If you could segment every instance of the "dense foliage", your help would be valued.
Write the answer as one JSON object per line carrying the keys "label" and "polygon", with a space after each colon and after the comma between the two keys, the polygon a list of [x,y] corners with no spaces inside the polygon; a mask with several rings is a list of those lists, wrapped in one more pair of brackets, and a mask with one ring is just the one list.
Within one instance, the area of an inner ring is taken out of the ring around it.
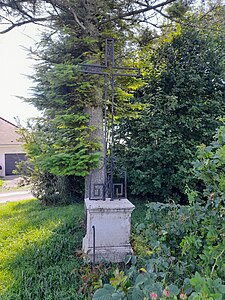
{"label": "dense foliage", "polygon": [[[218,117],[225,115],[225,90],[224,86],[225,76],[224,68],[225,52],[224,44],[225,37],[223,28],[213,30],[183,26],[178,26],[175,30],[168,30],[158,45],[149,45],[142,49],[141,56],[143,60],[143,72],[146,85],[137,91],[135,101],[143,103],[147,106],[134,121],[126,117],[121,123],[118,132],[118,150],[128,171],[130,192],[137,196],[144,196],[155,201],[185,201],[184,191],[187,184],[195,186],[200,184],[193,179],[190,173],[191,162],[195,154],[197,145],[210,141],[213,133],[220,123]],[[207,26],[211,26],[210,21]],[[122,139],[123,144],[119,143]]]}
{"label": "dense foliage", "polygon": [[[35,85],[32,98],[26,100],[34,105],[43,112],[43,117],[35,120],[29,124],[28,130],[21,130],[29,160],[33,167],[30,174],[34,185],[35,194],[46,203],[50,204],[58,202],[66,203],[65,198],[69,199],[71,190],[61,184],[70,181],[73,176],[74,190],[80,189],[80,198],[82,198],[83,187],[82,183],[84,182],[82,178],[88,174],[90,170],[98,166],[102,150],[102,146],[99,140],[99,136],[95,134],[96,130],[96,126],[89,123],[89,108],[93,106],[95,110],[99,105],[102,111],[103,103],[102,97],[104,80],[99,75],[88,76],[82,75],[78,70],[78,63],[83,61],[89,54],[90,48],[96,42],[88,38],[84,39],[78,38],[65,30],[53,38],[54,37],[44,36],[38,50],[35,54],[39,61],[36,67],[36,71],[33,78]],[[117,104],[115,107],[116,114],[134,114],[139,105],[131,105],[128,101],[130,97],[132,89],[136,88],[135,84],[138,84],[131,78],[124,83],[125,88],[122,89],[119,83],[116,89],[116,98]],[[101,51],[95,55],[96,60],[102,61],[104,56]],[[110,102],[107,110],[111,111]],[[59,191],[59,182],[61,185],[61,190]],[[78,195],[74,194],[75,199]]]}
{"label": "dense foliage", "polygon": [[224,275],[225,255],[225,232],[224,185],[223,166],[225,162],[224,149],[225,127],[220,127],[211,145],[207,147],[202,145],[199,150],[198,159],[195,164],[196,176],[201,177],[206,185],[203,195],[190,189],[188,193],[189,205],[183,206],[175,204],[148,203],[146,217],[142,223],[137,225],[133,243],[136,256],[126,262],[131,263],[130,267],[124,271],[117,270],[110,282],[95,292],[94,299],[101,299],[101,297],[108,297],[108,299],[130,299],[134,300],[153,299],[194,299],[199,300],[214,299],[223,300],[225,295]]}

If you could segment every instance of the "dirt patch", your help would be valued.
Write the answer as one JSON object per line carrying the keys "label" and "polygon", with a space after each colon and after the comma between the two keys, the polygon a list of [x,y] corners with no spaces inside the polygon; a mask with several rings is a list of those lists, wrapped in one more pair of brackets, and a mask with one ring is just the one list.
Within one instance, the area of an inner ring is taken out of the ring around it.
{"label": "dirt patch", "polygon": [[29,184],[27,182],[26,183],[22,177],[13,177],[11,178],[2,178],[2,179],[4,182],[2,186],[0,188],[0,192],[8,191],[24,190],[29,190],[30,188]]}

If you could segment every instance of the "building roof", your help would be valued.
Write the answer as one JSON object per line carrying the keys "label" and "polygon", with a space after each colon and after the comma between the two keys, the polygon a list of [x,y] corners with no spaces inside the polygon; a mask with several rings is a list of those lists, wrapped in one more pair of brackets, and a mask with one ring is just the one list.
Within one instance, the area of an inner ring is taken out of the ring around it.
{"label": "building roof", "polygon": [[18,126],[5,119],[1,117],[0,118],[0,119],[4,121],[5,122],[9,123],[11,125],[16,126],[14,127],[18,128]]}
{"label": "building roof", "polygon": [[19,140],[21,137],[19,133],[18,132],[19,127],[12,123],[8,121],[1,117],[0,118],[0,144],[1,146],[6,145],[18,145],[23,143],[20,141]]}

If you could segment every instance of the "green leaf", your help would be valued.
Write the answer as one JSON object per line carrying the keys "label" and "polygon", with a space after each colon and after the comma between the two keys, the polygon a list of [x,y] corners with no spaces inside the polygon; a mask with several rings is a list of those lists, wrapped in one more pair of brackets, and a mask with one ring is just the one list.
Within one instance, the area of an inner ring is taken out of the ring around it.
{"label": "green leaf", "polygon": [[116,290],[115,289],[112,285],[108,284],[104,284],[103,288],[111,293],[112,293]]}
{"label": "green leaf", "polygon": [[127,255],[124,260],[124,262],[126,265],[131,261],[132,257],[132,255]]}
{"label": "green leaf", "polygon": [[172,284],[168,287],[170,292],[171,296],[176,296],[180,293],[180,289],[175,285]]}
{"label": "green leaf", "polygon": [[221,285],[217,287],[220,293],[225,294],[225,285]]}
{"label": "green leaf", "polygon": [[135,282],[135,286],[139,286],[148,281],[148,278],[146,273],[142,274],[144,273],[140,274],[139,274],[136,279]]}
{"label": "green leaf", "polygon": [[115,300],[122,300],[123,299],[123,295],[122,295],[119,293],[113,293],[112,295],[112,299]]}
{"label": "green leaf", "polygon": [[132,300],[143,300],[144,296],[143,292],[137,287],[134,287],[133,291],[132,292]]}
{"label": "green leaf", "polygon": [[112,296],[114,294],[115,290],[113,287],[107,284],[108,285],[104,285],[104,287],[100,289],[99,289],[94,293],[93,300],[111,300],[113,299]]}
{"label": "green leaf", "polygon": [[214,300],[222,300],[223,299],[221,294],[217,293],[213,294],[210,294],[210,298]]}

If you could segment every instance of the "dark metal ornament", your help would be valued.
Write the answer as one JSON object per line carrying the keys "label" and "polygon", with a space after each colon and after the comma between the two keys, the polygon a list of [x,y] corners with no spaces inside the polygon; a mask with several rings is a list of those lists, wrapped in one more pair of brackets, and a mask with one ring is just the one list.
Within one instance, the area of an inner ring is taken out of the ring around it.
{"label": "dark metal ornament", "polygon": [[[108,37],[105,42],[105,65],[85,64],[79,64],[77,69],[81,72],[91,74],[104,75],[104,147],[103,164],[102,168],[104,168],[104,179],[102,183],[95,183],[93,179],[95,175],[95,173],[99,171],[98,169],[91,171],[89,177],[90,177],[89,184],[89,200],[105,200],[106,198],[117,199],[127,198],[127,179],[125,170],[119,173],[123,173],[123,177],[122,182],[114,182],[115,169],[114,146],[114,98],[115,76],[122,76],[139,77],[141,76],[139,68],[121,67],[116,67],[114,60],[115,59],[114,52],[114,39]],[[109,146],[110,154],[110,159],[109,172],[107,169],[107,102],[108,94],[107,96],[108,85],[107,80],[109,77],[111,84],[111,130],[109,130],[110,138]]]}

